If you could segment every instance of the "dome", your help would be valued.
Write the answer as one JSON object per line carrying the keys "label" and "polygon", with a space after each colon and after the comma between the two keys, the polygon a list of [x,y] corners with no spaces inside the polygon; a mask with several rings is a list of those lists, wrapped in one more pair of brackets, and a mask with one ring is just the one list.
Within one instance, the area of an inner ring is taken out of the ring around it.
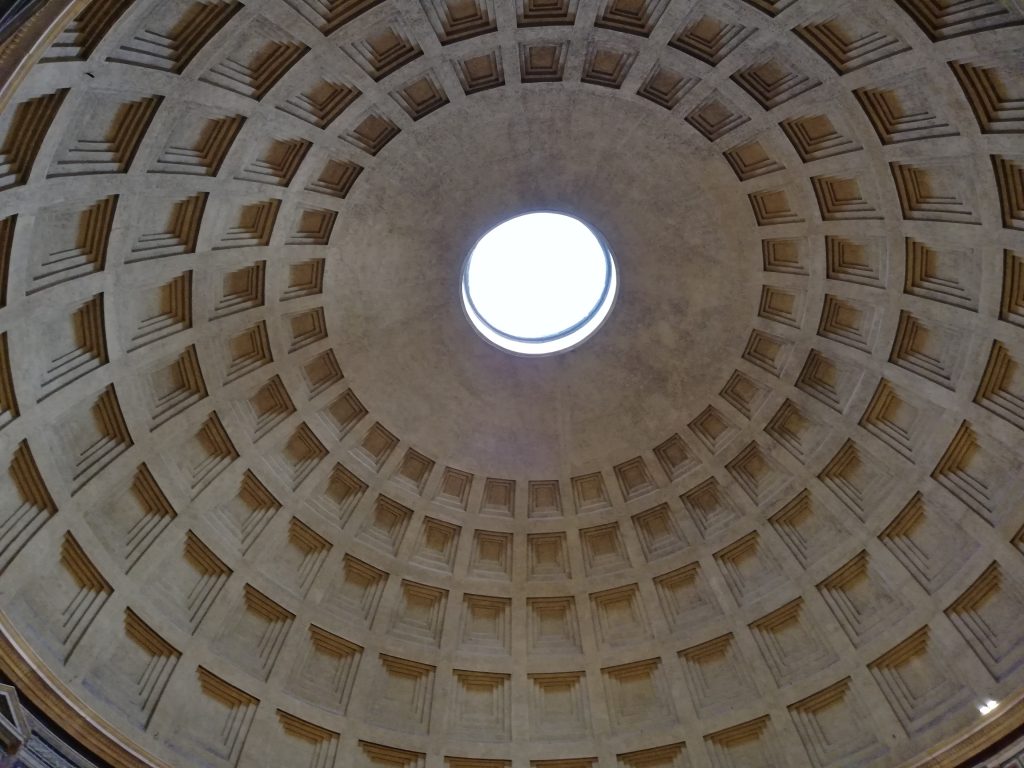
{"label": "dome", "polygon": [[[1024,695],[1024,6],[1014,0],[53,0],[28,6],[0,48],[0,672],[72,744],[110,766],[385,768],[681,768],[954,766],[1022,734]],[[614,261],[614,305],[593,335],[557,355],[512,355],[480,335],[463,308],[463,272],[475,243],[501,223],[533,211],[562,213],[591,226]]]}

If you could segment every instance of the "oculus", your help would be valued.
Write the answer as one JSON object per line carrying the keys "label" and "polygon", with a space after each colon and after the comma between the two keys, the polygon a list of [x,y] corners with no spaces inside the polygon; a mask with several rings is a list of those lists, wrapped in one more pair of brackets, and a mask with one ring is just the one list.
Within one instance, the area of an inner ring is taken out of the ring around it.
{"label": "oculus", "polygon": [[520,215],[500,223],[481,237],[470,251],[463,269],[461,284],[462,303],[468,319],[479,334],[490,343],[511,353],[532,356],[549,355],[566,351],[580,344],[596,332],[608,316],[615,302],[618,280],[614,258],[604,238],[592,227],[577,218],[556,212],[541,211]]}

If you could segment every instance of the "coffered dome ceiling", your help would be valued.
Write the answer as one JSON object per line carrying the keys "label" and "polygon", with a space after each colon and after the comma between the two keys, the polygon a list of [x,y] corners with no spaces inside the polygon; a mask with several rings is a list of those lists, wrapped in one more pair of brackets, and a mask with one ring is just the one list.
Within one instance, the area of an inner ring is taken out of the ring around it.
{"label": "coffered dome ceiling", "polygon": [[[1013,0],[96,0],[66,3],[7,44],[6,60],[29,50],[0,115],[0,467],[0,658],[11,676],[75,737],[115,765],[450,768],[706,768],[951,765],[1024,721],[1024,38],[1024,8]],[[459,303],[460,268],[475,240],[501,220],[536,208],[564,211],[597,225],[616,254],[621,286],[616,308],[595,337],[565,355],[527,360],[497,350],[474,333]]]}

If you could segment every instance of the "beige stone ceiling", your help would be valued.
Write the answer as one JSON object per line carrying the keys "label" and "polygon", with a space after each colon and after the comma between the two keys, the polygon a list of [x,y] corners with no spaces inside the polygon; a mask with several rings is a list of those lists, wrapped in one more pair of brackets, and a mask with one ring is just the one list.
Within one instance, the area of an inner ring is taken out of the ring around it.
{"label": "beige stone ceiling", "polygon": [[[1017,723],[1024,669],[1024,7],[1005,0],[92,0],[27,73],[0,119],[0,613],[7,646],[89,725],[71,729],[116,764],[430,768],[717,768],[911,765],[990,722]],[[597,336],[564,356],[528,360],[497,351],[472,332],[458,302],[459,269],[472,242],[501,219],[535,208],[563,209],[597,225],[614,249],[623,281],[617,307]],[[976,709],[988,697],[1003,703],[987,720]]]}
{"label": "beige stone ceiling", "polygon": [[[366,408],[397,436],[451,464],[478,474],[525,479],[585,473],[649,449],[666,438],[666,413],[685,423],[695,417],[735,367],[720,354],[720,344],[743,343],[760,290],[747,258],[760,246],[752,232],[728,227],[726,222],[749,217],[749,207],[717,155],[684,124],[664,125],[663,118],[644,103],[622,105],[602,94],[573,93],[569,105],[560,88],[524,85],[512,93],[498,88],[438,113],[415,128],[418,153],[409,157],[395,139],[394,166],[361,181],[348,200],[333,287],[338,357]],[[469,325],[458,300],[462,261],[478,237],[512,213],[550,207],[569,210],[598,225],[613,244],[623,281],[618,303],[603,331],[572,355],[526,361],[489,346]],[[736,275],[735,281],[709,279],[709,273]],[[713,344],[694,343],[701,336],[719,340]]]}

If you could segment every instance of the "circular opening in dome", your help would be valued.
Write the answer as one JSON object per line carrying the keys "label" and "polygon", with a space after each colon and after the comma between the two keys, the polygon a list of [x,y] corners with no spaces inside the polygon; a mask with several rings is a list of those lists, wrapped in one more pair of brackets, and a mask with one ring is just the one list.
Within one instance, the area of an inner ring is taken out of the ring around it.
{"label": "circular opening in dome", "polygon": [[614,303],[618,282],[613,256],[604,239],[594,228],[574,217],[554,212],[534,212],[508,219],[487,232],[470,251],[462,275],[462,299],[464,308],[473,326],[486,340],[503,349],[520,355],[547,355],[567,350],[579,344],[596,332],[607,317]]}

